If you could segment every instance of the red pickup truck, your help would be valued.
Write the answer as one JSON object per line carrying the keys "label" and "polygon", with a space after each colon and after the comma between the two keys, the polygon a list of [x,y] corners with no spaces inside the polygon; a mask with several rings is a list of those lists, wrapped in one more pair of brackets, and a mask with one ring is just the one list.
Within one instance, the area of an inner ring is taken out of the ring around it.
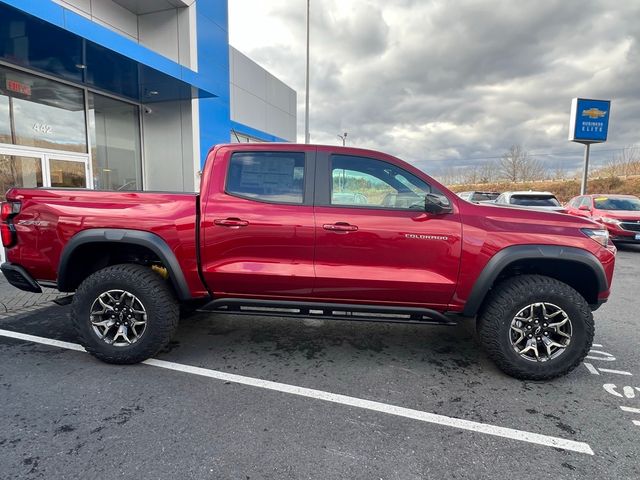
{"label": "red pickup truck", "polygon": [[1,269],[15,287],[37,293],[44,285],[73,293],[71,316],[81,342],[88,352],[109,363],[136,363],[154,355],[168,343],[177,326],[181,304],[192,304],[203,310],[230,313],[450,325],[464,317],[477,318],[477,331],[489,355],[506,374],[525,379],[548,379],[564,374],[577,366],[590,349],[594,333],[592,311],[608,299],[616,253],[606,231],[593,221],[567,215],[466,202],[418,169],[390,155],[362,149],[290,144],[219,145],[210,150],[201,181],[201,193],[112,192],[71,189],[10,189],[1,210],[1,233],[8,260]]}

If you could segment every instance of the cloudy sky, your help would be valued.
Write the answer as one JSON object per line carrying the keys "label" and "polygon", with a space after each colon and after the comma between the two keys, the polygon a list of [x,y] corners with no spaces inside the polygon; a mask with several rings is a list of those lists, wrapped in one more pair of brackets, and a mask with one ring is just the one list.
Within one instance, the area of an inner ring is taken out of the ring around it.
{"label": "cloudy sky", "polygon": [[[482,1],[408,0],[311,0],[311,59],[310,126],[312,143],[339,144],[338,133],[347,132],[349,144],[393,153],[435,175],[447,165],[464,166],[485,162],[485,158],[501,155],[511,144],[522,144],[529,152],[552,155],[539,157],[552,169],[560,166],[573,173],[580,166],[583,146],[567,142],[570,102],[573,97],[613,99],[608,143],[592,147],[592,159],[598,164],[618,152],[613,150],[640,143],[640,1],[542,0],[536,2],[487,0]],[[298,141],[304,141],[305,0],[230,0],[230,43],[298,91]]]}

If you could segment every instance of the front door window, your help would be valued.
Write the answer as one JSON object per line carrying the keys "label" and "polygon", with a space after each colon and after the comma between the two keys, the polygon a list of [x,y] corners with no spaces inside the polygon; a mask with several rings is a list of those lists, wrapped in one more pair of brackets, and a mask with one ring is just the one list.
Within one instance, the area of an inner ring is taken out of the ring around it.
{"label": "front door window", "polygon": [[401,209],[424,209],[425,194],[431,193],[431,187],[419,178],[386,162],[366,158],[334,155],[332,159],[331,205],[340,206],[356,206],[374,208]]}

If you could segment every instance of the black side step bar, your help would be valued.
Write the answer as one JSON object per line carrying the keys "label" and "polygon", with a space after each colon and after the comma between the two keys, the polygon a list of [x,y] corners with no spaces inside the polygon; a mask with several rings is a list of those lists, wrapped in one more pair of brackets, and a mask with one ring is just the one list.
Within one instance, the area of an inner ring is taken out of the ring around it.
{"label": "black side step bar", "polygon": [[264,300],[230,298],[220,298],[212,301],[199,308],[198,311],[245,315],[312,318],[391,323],[429,324],[455,326],[456,321],[442,313],[430,309],[407,307],[396,307],[352,304],[332,303],[300,302]]}

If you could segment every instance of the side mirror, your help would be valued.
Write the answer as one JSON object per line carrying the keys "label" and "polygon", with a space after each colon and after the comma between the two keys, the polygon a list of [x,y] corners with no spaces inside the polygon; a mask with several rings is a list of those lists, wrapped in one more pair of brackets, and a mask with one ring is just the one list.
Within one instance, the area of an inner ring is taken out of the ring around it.
{"label": "side mirror", "polygon": [[453,211],[451,204],[447,197],[438,194],[428,193],[425,196],[425,212],[435,215],[450,213]]}
{"label": "side mirror", "polygon": [[580,205],[578,209],[578,210],[582,211],[586,211],[589,212],[590,210],[589,206],[585,205]]}

